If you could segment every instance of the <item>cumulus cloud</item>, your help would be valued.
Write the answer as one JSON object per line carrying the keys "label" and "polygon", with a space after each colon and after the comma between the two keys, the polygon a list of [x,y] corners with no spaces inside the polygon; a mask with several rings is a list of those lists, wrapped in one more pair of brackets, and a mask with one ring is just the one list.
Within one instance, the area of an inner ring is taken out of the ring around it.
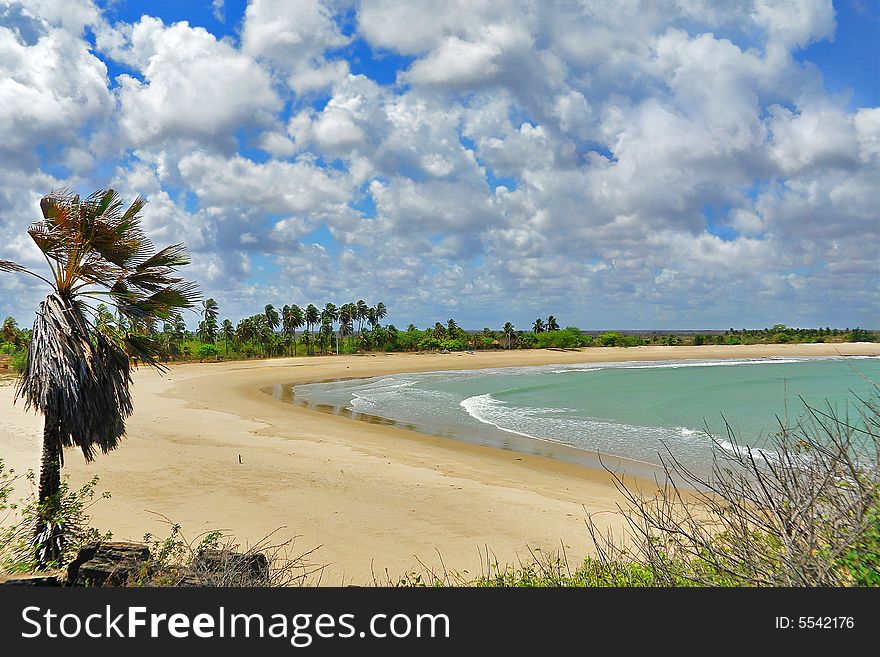
{"label": "cumulus cloud", "polygon": [[771,39],[789,47],[803,47],[813,41],[833,37],[835,29],[835,14],[831,0],[784,0],[780,1],[756,0],[752,14],[753,20],[767,31]]}
{"label": "cumulus cloud", "polygon": [[[0,144],[0,157],[6,166],[33,168],[39,164],[39,149],[57,150],[80,142],[83,132],[87,132],[97,123],[107,119],[114,108],[113,99],[107,88],[107,69],[103,62],[92,55],[84,42],[64,29],[51,26],[48,21],[39,21],[30,25],[33,30],[29,35],[29,42],[22,34],[22,30],[0,24],[0,130],[4,136]],[[84,159],[82,154],[70,153],[70,165],[76,169],[88,168],[89,162],[86,151]]]}
{"label": "cumulus cloud", "polygon": [[268,73],[253,60],[224,40],[219,40],[205,29],[181,22],[166,26],[161,19],[145,16],[134,25],[117,25],[111,34],[122,39],[116,42],[107,33],[99,41],[113,58],[138,70],[142,78],[124,74],[119,76],[116,92],[121,106],[120,126],[128,143],[137,146],[187,139],[227,148],[236,131],[243,128],[271,124],[274,115],[281,107],[281,101],[273,88]]}
{"label": "cumulus cloud", "polygon": [[[145,226],[157,242],[184,241],[194,250],[193,273],[235,316],[270,303],[382,298],[402,323],[434,321],[447,312],[474,329],[558,308],[563,322],[592,326],[716,326],[774,323],[870,324],[880,313],[878,287],[880,107],[851,109],[826,91],[821,69],[796,57],[810,43],[837,38],[834,8],[829,0],[716,2],[683,0],[583,3],[365,0],[253,1],[239,17],[222,1],[210,5],[234,29],[219,35],[195,24],[145,16],[129,25],[88,1],[29,0],[0,6],[0,161],[10,173],[0,186],[0,256],[38,262],[23,232],[41,194],[60,185],[103,187],[107,177],[129,197],[146,196]],[[2,277],[0,291],[5,309],[13,292],[29,304],[27,283]]]}
{"label": "cumulus cloud", "polygon": [[329,9],[320,0],[300,0],[293,2],[282,0],[255,0],[247,6],[242,37],[243,51],[252,56],[265,59],[284,75],[289,86],[298,93],[320,90],[348,73],[347,62],[339,59],[328,61],[324,54],[327,50],[340,47],[348,43],[349,39],[342,34]]}

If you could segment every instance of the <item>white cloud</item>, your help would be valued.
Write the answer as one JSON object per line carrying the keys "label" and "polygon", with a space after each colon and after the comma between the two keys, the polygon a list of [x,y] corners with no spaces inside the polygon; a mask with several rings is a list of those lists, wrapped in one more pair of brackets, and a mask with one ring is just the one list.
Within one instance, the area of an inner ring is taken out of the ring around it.
{"label": "white cloud", "polygon": [[212,0],[211,7],[212,5],[212,12],[215,19],[220,22],[225,22],[226,19],[225,14],[225,0]]}
{"label": "white cloud", "polygon": [[755,22],[767,30],[770,38],[788,47],[803,47],[811,42],[833,37],[835,29],[835,13],[831,0],[756,0],[752,15]]}
{"label": "white cloud", "polygon": [[[185,21],[166,26],[160,19],[144,16],[137,24],[116,26],[114,33],[122,36],[122,46],[108,46],[108,52],[116,59],[136,68],[143,76],[143,80],[127,75],[119,76],[117,92],[121,107],[120,123],[128,143],[135,146],[185,139],[227,148],[236,131],[242,127],[268,125],[281,104],[268,75],[258,64],[225,41],[218,40],[203,28],[190,26]],[[99,45],[111,41],[99,39]]]}
{"label": "white cloud", "polygon": [[268,213],[295,213],[306,212],[331,214],[350,198],[351,190],[347,178],[316,166],[306,161],[288,162],[270,161],[261,165],[240,156],[227,158],[203,152],[196,152],[181,158],[179,170],[186,185],[198,196],[205,207],[241,206]]}
{"label": "white cloud", "polygon": [[[0,160],[9,174],[0,187],[0,256],[37,260],[23,232],[41,194],[58,185],[100,186],[93,174],[115,169],[113,181],[128,199],[141,192],[149,199],[144,224],[157,242],[185,241],[194,251],[193,273],[233,316],[273,303],[382,298],[403,321],[435,319],[448,310],[469,327],[560,308],[563,322],[599,326],[722,326],[774,321],[867,324],[880,314],[878,287],[880,108],[848,109],[825,91],[821,70],[792,56],[797,50],[835,34],[834,9],[828,1],[720,3],[698,0],[569,3],[465,1],[252,2],[239,18],[221,1],[210,5],[241,30],[220,38],[197,26],[145,17],[133,24],[113,23],[90,2],[35,1],[0,7]],[[392,84],[370,79],[372,68],[389,52],[406,56]],[[1,277],[2,307],[12,290],[27,300],[27,284]],[[127,66],[133,73],[108,81],[102,57]],[[88,25],[95,32],[96,51],[84,40]]]}
{"label": "white cloud", "polygon": [[819,168],[842,167],[852,169],[860,164],[860,153],[856,130],[852,116],[833,107],[807,108],[798,113],[774,105],[770,110],[772,117],[768,124],[773,136],[769,154],[785,176]]}
{"label": "white cloud", "polygon": [[470,86],[490,81],[497,77],[502,69],[502,59],[507,47],[516,47],[522,35],[516,33],[506,26],[489,26],[476,41],[466,41],[454,36],[448,37],[434,50],[424,58],[417,61],[406,74],[405,79],[415,84],[463,86]]}
{"label": "white cloud", "polygon": [[286,76],[287,84],[298,93],[305,93],[323,88],[348,74],[348,65],[344,60],[326,61],[325,50],[341,47],[350,40],[343,36],[330,11],[318,0],[298,0],[294,3],[283,0],[254,0],[247,7],[242,36],[243,51],[251,56],[265,59]]}
{"label": "white cloud", "polygon": [[[37,166],[37,146],[55,148],[75,144],[80,138],[79,131],[88,129],[90,125],[108,118],[114,107],[113,99],[108,90],[105,64],[90,53],[85,43],[64,30],[43,24],[37,40],[31,44],[25,43],[15,31],[0,25],[0,131],[3,135],[0,145],[0,157],[7,166]],[[76,154],[70,153],[71,165],[88,165],[86,161],[76,159]]]}
{"label": "white cloud", "polygon": [[95,24],[100,20],[99,11],[92,0],[22,0],[18,2],[14,0],[4,0],[4,4],[10,7],[21,6],[26,14],[62,28],[74,36],[81,36],[85,26]]}
{"label": "white cloud", "polygon": [[[497,4],[487,0],[451,0],[441,3],[423,0],[401,3],[394,0],[363,0],[358,7],[358,31],[375,46],[407,54],[424,53],[438,46],[444,37],[464,35],[488,23],[498,12]],[[510,7],[517,11],[521,9]]]}

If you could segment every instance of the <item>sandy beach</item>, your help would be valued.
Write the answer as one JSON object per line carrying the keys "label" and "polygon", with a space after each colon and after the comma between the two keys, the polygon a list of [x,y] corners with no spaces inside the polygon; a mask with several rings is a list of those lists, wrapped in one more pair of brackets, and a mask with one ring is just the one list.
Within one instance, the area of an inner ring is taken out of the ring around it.
{"label": "sandy beach", "polygon": [[[99,474],[99,491],[110,490],[112,497],[93,506],[93,524],[120,539],[140,539],[146,531],[162,537],[169,532],[158,513],[180,524],[188,538],[212,529],[223,529],[244,544],[252,544],[280,527],[273,540],[296,537],[294,553],[317,549],[310,560],[325,566],[321,584],[372,584],[374,574],[383,582],[426,567],[481,573],[487,549],[500,564],[530,559],[530,551],[564,552],[573,563],[589,553],[590,541],[583,522],[589,513],[618,532],[623,524],[615,509],[622,500],[607,473],[559,461],[425,435],[390,426],[370,424],[280,402],[260,390],[271,385],[408,372],[608,361],[838,355],[880,355],[880,344],[848,344],[603,348],[574,351],[532,350],[467,354],[387,354],[278,359],[267,361],[175,365],[162,375],[145,367],[134,373],[134,411],[123,446],[88,465],[77,451],[66,452],[64,469],[74,487]],[[5,384],[0,391],[0,456],[19,472],[38,466],[42,419],[12,404],[13,387]]]}

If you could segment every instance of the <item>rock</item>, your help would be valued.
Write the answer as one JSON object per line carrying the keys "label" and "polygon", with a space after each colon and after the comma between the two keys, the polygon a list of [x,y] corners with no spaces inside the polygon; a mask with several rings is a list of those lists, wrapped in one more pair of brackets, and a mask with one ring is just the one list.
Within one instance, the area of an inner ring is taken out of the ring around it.
{"label": "rock", "polygon": [[146,586],[206,587],[227,586],[269,586],[269,561],[263,553],[244,554],[225,550],[204,550],[198,553],[189,567],[174,565],[157,566],[151,563],[148,546],[133,543],[109,542],[84,546],[67,568],[67,586],[125,586],[137,578]]}
{"label": "rock", "polygon": [[0,581],[0,586],[19,586],[42,587],[63,586],[64,572],[52,572],[50,573],[45,573],[21,575],[12,575]]}
{"label": "rock", "polygon": [[67,577],[68,586],[116,586],[125,585],[135,576],[143,570],[150,557],[149,550],[145,545],[119,542],[86,545],[80,550],[76,557],[68,566]]}

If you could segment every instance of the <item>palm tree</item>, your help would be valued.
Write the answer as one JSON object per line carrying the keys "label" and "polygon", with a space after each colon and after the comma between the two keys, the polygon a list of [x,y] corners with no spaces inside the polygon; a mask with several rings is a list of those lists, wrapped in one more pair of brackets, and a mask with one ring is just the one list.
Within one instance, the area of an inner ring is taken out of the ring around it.
{"label": "palm tree", "polygon": [[20,332],[18,328],[16,320],[10,316],[5,319],[2,328],[2,339],[8,343],[18,346],[20,339]]}
{"label": "palm tree", "polygon": [[456,321],[451,318],[447,322],[447,332],[450,338],[455,338],[458,332],[459,328]]}
{"label": "palm tree", "polygon": [[157,252],[142,231],[139,213],[147,201],[139,197],[123,212],[123,202],[113,189],[99,190],[85,199],[65,191],[54,192],[40,199],[42,218],[27,230],[46,260],[50,273],[48,279],[15,263],[0,260],[0,271],[28,273],[48,284],[52,289],[36,311],[27,364],[16,389],[16,400],[23,397],[27,409],[34,408],[44,416],[38,509],[33,540],[37,565],[42,568],[58,562],[66,548],[60,499],[63,447],[80,447],[87,462],[95,459],[97,449],[105,453],[117,448],[125,432],[125,419],[132,413],[130,354],[160,369],[156,356],[161,345],[153,338],[128,331],[100,329],[89,319],[96,313],[88,303],[99,299],[112,303],[129,325],[142,324],[147,320],[170,320],[179,309],[194,307],[199,295],[196,286],[172,275],[190,260],[183,244],[175,244]]}
{"label": "palm tree", "polygon": [[302,342],[306,345],[307,355],[310,351],[310,347],[312,340],[312,335],[311,331],[307,328],[308,329],[304,330],[301,336]]}
{"label": "palm tree", "polygon": [[388,331],[380,325],[377,324],[373,329],[372,336],[376,345],[383,348],[386,346],[388,339]]}
{"label": "palm tree", "polygon": [[291,317],[290,322],[292,328],[293,346],[294,356],[296,356],[296,330],[304,325],[304,314],[301,308],[295,304],[291,305],[290,313]]}
{"label": "palm tree", "polygon": [[272,331],[269,326],[266,314],[261,313],[255,315],[250,318],[251,328],[254,338],[262,347],[262,355],[268,357],[270,353]]}
{"label": "palm tree", "polygon": [[218,306],[216,302],[212,297],[202,302],[204,322],[202,332],[202,336],[205,342],[210,342],[211,344],[216,343],[218,326],[217,322],[218,312]]}
{"label": "palm tree", "polygon": [[292,322],[292,313],[290,305],[285,304],[282,308],[281,317],[282,333],[287,339],[288,347],[290,343],[290,337],[293,333]]}
{"label": "palm tree", "polygon": [[387,332],[387,337],[386,344],[389,343],[393,345],[396,345],[398,337],[398,330],[393,324],[389,324],[386,330]]}
{"label": "palm tree", "polygon": [[216,302],[213,298],[209,298],[202,302],[203,312],[203,316],[205,320],[217,320],[218,316],[218,306]]}
{"label": "palm tree", "polygon": [[510,350],[513,336],[515,332],[514,327],[511,322],[506,322],[502,330],[503,335],[507,338],[507,348]]}
{"label": "palm tree", "polygon": [[[310,303],[305,310],[305,322],[307,326],[307,330],[311,333],[313,329],[319,322],[319,313],[318,309],[315,305]],[[308,346],[307,351],[308,353]]]}
{"label": "palm tree", "polygon": [[178,349],[182,354],[183,348],[183,343],[187,337],[187,328],[186,323],[181,314],[177,313],[173,318],[174,332],[174,337],[177,339]]}
{"label": "palm tree", "polygon": [[334,333],[333,329],[332,320],[326,310],[321,312],[321,326],[319,332],[319,337],[322,347],[322,351],[325,355],[331,343],[331,339]]}
{"label": "palm tree", "polygon": [[545,326],[543,321],[540,317],[534,321],[533,328],[534,333],[540,333],[545,330]]}
{"label": "palm tree", "polygon": [[229,344],[230,340],[234,341],[235,335],[235,331],[233,325],[229,319],[224,319],[222,326],[222,335],[224,339],[225,343],[225,348],[227,356],[229,352]]}
{"label": "palm tree", "polygon": [[340,307],[338,316],[339,328],[339,335],[341,341],[344,337],[353,333],[352,322],[356,314],[356,305],[347,302]]}
{"label": "palm tree", "polygon": [[[329,324],[332,333],[332,324],[339,318],[339,311],[334,303],[327,303],[321,313],[322,332],[325,324]],[[337,351],[338,349],[338,340],[337,342]]]}
{"label": "palm tree", "polygon": [[273,334],[280,325],[280,318],[278,313],[272,304],[265,305],[265,315],[266,325]]}
{"label": "palm tree", "polygon": [[547,324],[546,331],[558,331],[560,328],[556,318],[552,315],[550,315],[547,320]]}
{"label": "palm tree", "polygon": [[375,308],[376,312],[377,319],[380,321],[386,317],[387,313],[387,309],[384,303],[380,301],[377,304]]}
{"label": "palm tree", "polygon": [[363,326],[369,315],[369,307],[362,299],[357,301],[356,305],[357,311],[357,318],[359,323],[358,328],[358,333],[361,333],[363,329]]}

